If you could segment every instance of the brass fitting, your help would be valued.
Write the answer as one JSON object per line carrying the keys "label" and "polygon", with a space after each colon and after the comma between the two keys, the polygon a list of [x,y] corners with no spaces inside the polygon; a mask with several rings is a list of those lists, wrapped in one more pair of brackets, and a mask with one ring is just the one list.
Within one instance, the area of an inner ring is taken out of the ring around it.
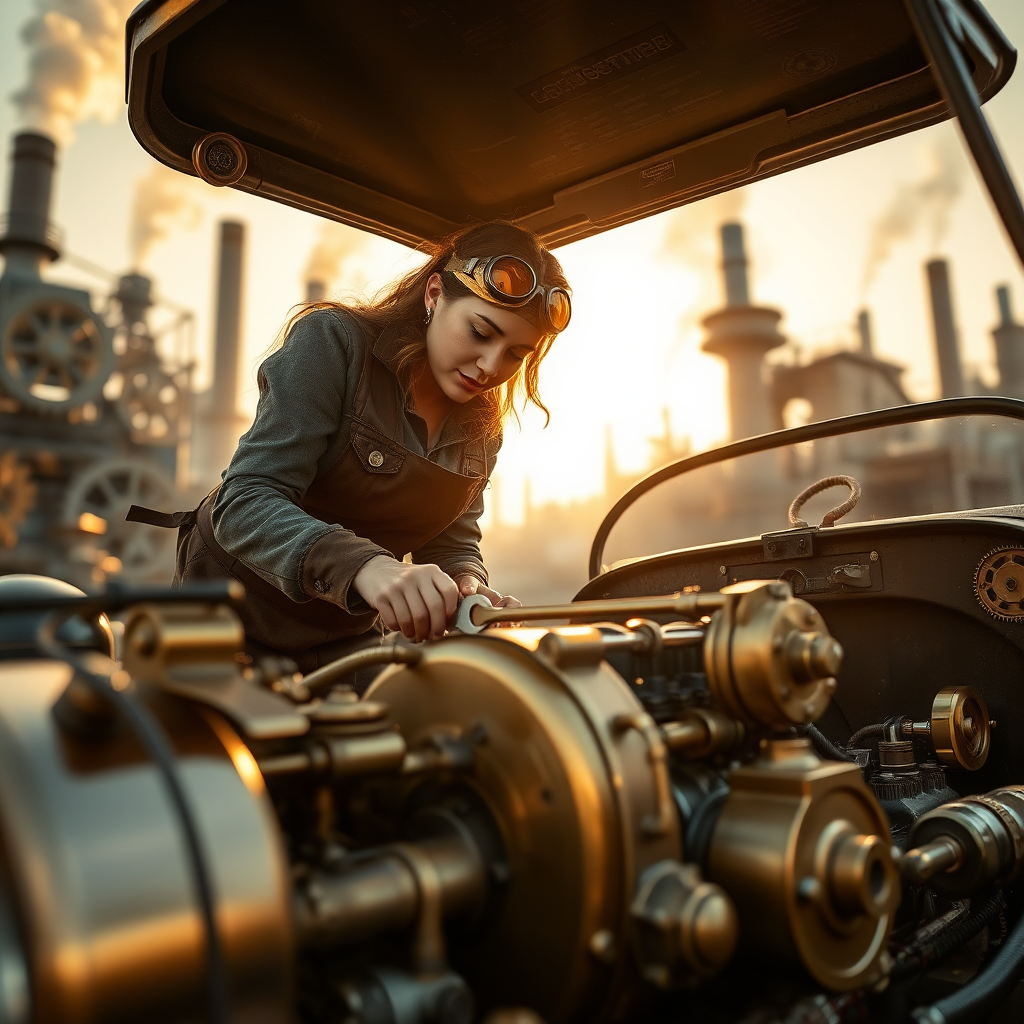
{"label": "brass fitting", "polygon": [[823,713],[836,687],[835,677],[842,664],[842,648],[829,632],[818,612],[807,602],[794,598],[788,584],[781,581],[751,581],[723,589],[726,605],[711,618],[704,649],[704,661],[709,687],[716,702],[725,712],[753,727],[776,728],[812,723]]}
{"label": "brass fitting", "polygon": [[940,893],[956,898],[964,897],[1013,878],[1024,863],[1024,785],[1001,787],[987,794],[967,796],[934,809],[921,816],[911,827],[901,867],[904,879],[914,885],[927,884]]}
{"label": "brass fitting", "polygon": [[667,860],[654,865],[642,875],[631,909],[635,952],[644,978],[661,989],[670,989],[702,977],[711,976],[723,968],[734,952],[738,936],[738,923],[735,909],[729,896],[717,885],[704,881],[696,865]]}
{"label": "brass fitting", "polygon": [[879,981],[884,971],[883,956],[900,892],[886,817],[854,764],[819,761],[807,739],[766,741],[759,761],[730,773],[730,789],[712,835],[706,874],[735,900],[743,942],[757,952],[802,965],[818,984],[835,991],[847,991]]}
{"label": "brass fitting", "polygon": [[931,741],[938,759],[951,766],[977,771],[986,763],[991,743],[991,724],[985,700],[973,686],[957,686],[941,689],[933,701],[931,713]]}
{"label": "brass fitting", "polygon": [[213,708],[226,717],[247,737],[265,739],[300,735],[309,730],[309,720],[296,710],[291,702],[245,678],[237,656],[244,644],[244,631],[238,616],[225,605],[186,604],[144,605],[132,607],[125,626],[123,666],[134,681]]}
{"label": "brass fitting", "polygon": [[742,746],[747,733],[742,723],[712,708],[693,708],[683,712],[673,721],[662,723],[661,732],[664,743],[672,752],[689,760],[699,760],[730,752]]}
{"label": "brass fitting", "polygon": [[899,722],[899,733],[908,736],[923,736],[929,740],[938,759],[952,767],[973,771],[985,766],[991,745],[991,732],[996,724],[990,717],[983,696],[973,687],[964,685],[944,688],[937,693],[933,701],[929,721],[915,722],[907,717]]}

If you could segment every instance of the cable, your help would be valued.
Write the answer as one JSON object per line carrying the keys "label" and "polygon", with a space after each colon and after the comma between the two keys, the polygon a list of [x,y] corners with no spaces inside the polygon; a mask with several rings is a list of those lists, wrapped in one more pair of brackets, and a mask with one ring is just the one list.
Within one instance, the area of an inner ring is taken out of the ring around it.
{"label": "cable", "polygon": [[897,955],[889,979],[895,981],[926,970],[969,942],[995,919],[1005,905],[1001,894],[997,893],[969,913],[957,917],[940,931],[921,940],[913,941]]}
{"label": "cable", "polygon": [[1006,999],[1024,972],[1024,916],[1022,916],[997,954],[970,982],[957,991],[933,1004],[913,1010],[912,1017],[916,1024],[978,1024],[989,1019],[993,1010]]}
{"label": "cable", "polygon": [[824,759],[846,762],[856,763],[856,757],[842,749],[825,736],[815,725],[811,724],[807,727],[806,735],[810,740],[816,751]]}
{"label": "cable", "polygon": [[37,645],[46,654],[71,666],[79,679],[101,698],[111,701],[128,719],[140,741],[160,772],[182,827],[186,850],[206,938],[208,1016],[211,1024],[230,1024],[228,979],[216,924],[212,881],[202,850],[198,826],[188,802],[172,749],[160,724],[144,705],[113,686],[109,678],[92,672],[77,655],[59,643],[55,634],[66,619],[85,610],[82,606],[49,613],[38,626]]}
{"label": "cable", "polygon": [[856,747],[860,742],[869,737],[882,736],[884,728],[884,723],[876,723],[864,727],[856,731],[849,739],[846,745],[847,749]]}

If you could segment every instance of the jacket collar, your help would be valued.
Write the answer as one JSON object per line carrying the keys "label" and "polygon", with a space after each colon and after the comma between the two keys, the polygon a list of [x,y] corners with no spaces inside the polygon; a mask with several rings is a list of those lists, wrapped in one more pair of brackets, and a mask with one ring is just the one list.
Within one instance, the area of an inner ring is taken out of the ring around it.
{"label": "jacket collar", "polygon": [[[476,398],[466,403],[459,404],[452,412],[442,429],[443,444],[465,439],[471,432],[467,429],[478,416],[479,410]],[[397,357],[402,344],[398,324],[388,324],[378,337],[372,348],[373,356],[395,376],[399,387],[402,385],[397,380]],[[406,409],[411,412],[408,396],[403,396]]]}

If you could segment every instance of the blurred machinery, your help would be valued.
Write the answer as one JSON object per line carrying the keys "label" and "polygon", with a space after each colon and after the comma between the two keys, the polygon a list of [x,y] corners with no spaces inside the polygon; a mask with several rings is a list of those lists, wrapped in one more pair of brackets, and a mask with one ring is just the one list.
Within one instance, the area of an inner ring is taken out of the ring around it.
{"label": "blurred machinery", "polygon": [[[44,280],[43,267],[60,257],[61,238],[48,218],[57,147],[49,137],[27,131],[14,138],[9,210],[0,237],[5,270],[0,278],[0,553],[0,572],[41,572],[86,585],[112,577],[139,580],[167,578],[173,563],[173,541],[123,520],[130,503],[164,506],[173,502],[177,481],[184,481],[191,410],[191,369],[187,352],[179,351],[173,364],[160,351],[147,315],[153,304],[150,279],[135,273],[122,276],[102,313],[95,309],[88,292]],[[170,330],[190,330],[191,315],[176,310]]]}

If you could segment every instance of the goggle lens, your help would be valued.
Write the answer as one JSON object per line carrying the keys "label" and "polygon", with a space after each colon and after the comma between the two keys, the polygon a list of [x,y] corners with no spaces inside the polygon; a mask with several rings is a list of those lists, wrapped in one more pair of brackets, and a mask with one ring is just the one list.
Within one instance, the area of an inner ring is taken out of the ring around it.
{"label": "goggle lens", "polygon": [[569,297],[566,291],[560,288],[554,288],[548,293],[547,308],[547,315],[552,327],[555,331],[561,331],[568,325],[571,314],[571,306]]}
{"label": "goggle lens", "polygon": [[488,274],[490,285],[500,293],[514,299],[521,299],[531,294],[536,286],[536,279],[532,268],[524,261],[515,257],[507,256],[499,259],[490,268]]}

